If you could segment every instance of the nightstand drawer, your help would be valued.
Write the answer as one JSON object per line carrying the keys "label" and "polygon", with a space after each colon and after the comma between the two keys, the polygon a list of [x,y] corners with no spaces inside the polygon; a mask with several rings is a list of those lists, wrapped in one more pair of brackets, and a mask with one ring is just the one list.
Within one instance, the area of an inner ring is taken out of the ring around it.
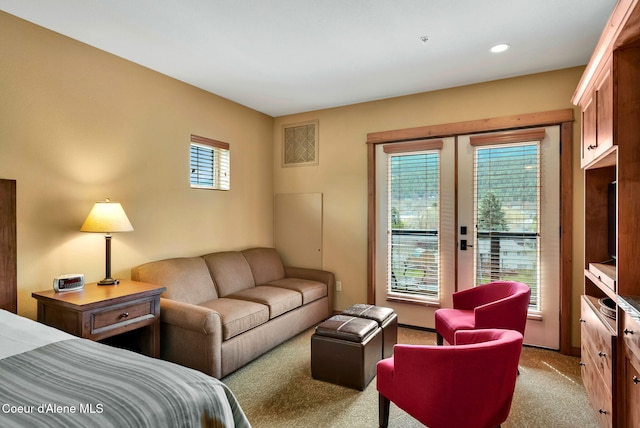
{"label": "nightstand drawer", "polygon": [[120,305],[114,308],[92,313],[92,335],[100,332],[130,324],[147,320],[154,317],[154,311],[153,300],[148,300],[131,304]]}

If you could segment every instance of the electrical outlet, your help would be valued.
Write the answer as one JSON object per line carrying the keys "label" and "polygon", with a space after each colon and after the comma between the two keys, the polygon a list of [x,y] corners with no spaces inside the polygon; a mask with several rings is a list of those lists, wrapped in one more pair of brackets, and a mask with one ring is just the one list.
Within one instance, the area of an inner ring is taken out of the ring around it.
{"label": "electrical outlet", "polygon": [[336,281],[335,285],[336,291],[342,291],[342,282],[340,281]]}

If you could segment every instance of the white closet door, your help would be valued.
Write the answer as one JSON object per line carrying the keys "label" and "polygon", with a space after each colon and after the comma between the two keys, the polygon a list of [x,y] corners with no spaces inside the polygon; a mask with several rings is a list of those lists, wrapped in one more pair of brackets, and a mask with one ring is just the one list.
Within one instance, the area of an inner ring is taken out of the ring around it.
{"label": "white closet door", "polygon": [[291,193],[289,194],[276,194],[274,206],[274,235],[275,247],[279,252],[285,264],[291,266],[322,269],[322,193]]}

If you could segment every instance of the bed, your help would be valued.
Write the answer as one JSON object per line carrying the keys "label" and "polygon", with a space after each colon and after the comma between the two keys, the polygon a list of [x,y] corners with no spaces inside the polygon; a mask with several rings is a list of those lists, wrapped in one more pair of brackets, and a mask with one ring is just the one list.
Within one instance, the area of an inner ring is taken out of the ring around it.
{"label": "bed", "polygon": [[88,426],[141,428],[146,427],[251,427],[233,394],[221,381],[194,370],[171,363],[73,336],[34,321],[0,309],[0,427],[84,427]]}

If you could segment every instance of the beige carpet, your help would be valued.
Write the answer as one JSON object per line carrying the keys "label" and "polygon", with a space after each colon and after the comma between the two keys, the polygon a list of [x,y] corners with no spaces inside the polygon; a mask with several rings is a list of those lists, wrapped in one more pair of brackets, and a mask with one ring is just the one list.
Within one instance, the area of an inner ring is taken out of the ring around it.
{"label": "beige carpet", "polygon": [[[319,428],[332,427],[341,428],[378,427],[378,397],[374,379],[363,392],[312,379],[310,371],[310,337],[314,330],[309,330],[297,336],[241,369],[223,379],[236,396],[254,428],[309,427]],[[534,348],[525,347],[521,357],[520,372],[509,419],[503,424],[503,428],[527,427],[554,428],[586,428],[598,426],[588,402],[580,377],[579,359],[563,356],[556,352]],[[398,342],[413,344],[435,344],[435,333],[400,327]],[[407,428],[424,426],[391,404],[389,427]]]}

